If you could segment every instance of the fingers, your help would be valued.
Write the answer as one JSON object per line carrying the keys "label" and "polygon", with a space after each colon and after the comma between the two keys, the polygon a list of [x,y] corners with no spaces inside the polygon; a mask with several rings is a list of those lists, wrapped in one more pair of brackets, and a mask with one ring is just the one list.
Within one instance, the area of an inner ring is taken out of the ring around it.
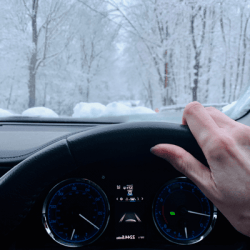
{"label": "fingers", "polygon": [[213,119],[217,125],[217,126],[221,128],[225,128],[230,129],[235,126],[237,122],[232,119],[217,109],[213,107],[206,107],[205,109],[208,113]]}
{"label": "fingers", "polygon": [[212,136],[213,137],[217,137],[220,133],[218,125],[216,123],[203,106],[198,102],[191,102],[185,107],[182,119],[182,124],[184,125],[188,125],[197,142],[201,148],[205,156],[207,156],[207,148],[210,144]]}
{"label": "fingers", "polygon": [[205,109],[213,119],[218,126],[219,128],[227,130],[228,131],[225,132],[230,133],[231,136],[235,138],[236,141],[242,145],[246,145],[250,146],[250,141],[247,139],[249,135],[250,131],[250,127],[240,123],[232,119],[226,115],[215,108],[213,107],[206,107]]}
{"label": "fingers", "polygon": [[151,153],[168,161],[175,169],[183,174],[199,187],[202,192],[206,195],[209,195],[206,197],[211,197],[211,194],[208,193],[213,190],[212,186],[214,186],[213,178],[212,180],[211,175],[211,171],[188,152],[182,148],[178,146],[169,144],[159,144],[152,148],[151,149]]}

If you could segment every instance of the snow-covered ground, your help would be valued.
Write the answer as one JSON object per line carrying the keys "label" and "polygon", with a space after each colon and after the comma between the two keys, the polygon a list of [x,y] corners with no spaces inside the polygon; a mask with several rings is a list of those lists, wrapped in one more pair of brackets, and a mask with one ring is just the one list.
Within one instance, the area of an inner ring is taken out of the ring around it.
{"label": "snow-covered ground", "polygon": [[8,110],[2,109],[0,107],[0,117],[4,117],[15,116],[19,116],[19,115],[14,113],[14,112]]}
{"label": "snow-covered ground", "polygon": [[57,114],[52,110],[48,108],[44,107],[32,107],[34,108],[30,108],[22,112],[22,116],[37,117],[57,118],[59,117],[58,114]]}
{"label": "snow-covered ground", "polygon": [[79,102],[74,108],[72,117],[77,118],[93,118],[102,117],[107,116],[105,117],[112,116],[120,116],[138,114],[153,114],[156,112],[148,108],[140,106],[136,107],[130,107],[127,105],[117,102],[113,102],[109,104],[106,106],[102,104],[98,103],[91,103]]}
{"label": "snow-covered ground", "polygon": [[120,103],[130,107],[136,107],[140,105],[141,103],[141,101],[139,100],[122,100],[117,102]]}
{"label": "snow-covered ground", "polygon": [[[113,102],[107,105],[106,106],[100,103],[89,103],[81,102],[76,105],[73,110],[72,118],[96,118],[101,117],[122,116],[140,114],[156,114],[155,111],[145,107],[140,106],[134,107],[132,106],[130,101],[123,101],[126,105],[120,102]],[[60,116],[51,109],[44,107],[33,107],[23,111],[21,115],[20,114],[16,114],[8,110],[0,109],[0,117],[19,116],[38,117],[53,118],[57,118]],[[61,117],[66,117],[65,115]]]}
{"label": "snow-covered ground", "polygon": [[[126,121],[132,121],[153,120],[158,121],[160,120],[169,122],[180,123],[182,119],[183,111],[186,105],[173,105],[169,107],[163,107],[160,109],[160,113],[157,113],[151,109],[141,106],[136,106],[141,101],[137,101],[132,105],[130,100],[126,101],[122,101],[114,102],[110,103],[106,106],[100,103],[92,103],[80,102],[74,106],[72,118],[88,118],[108,117],[123,116],[127,116]],[[231,103],[221,108],[221,103],[205,104],[203,105],[204,107],[209,106],[218,106],[221,111],[231,118],[235,120],[241,117],[249,111],[250,107],[250,86],[243,93],[238,100]],[[51,109],[44,107],[33,107],[35,108],[30,108],[24,111],[20,114],[14,113],[13,111],[2,109],[0,107],[0,117],[21,116],[37,117],[54,118],[58,118],[59,115]],[[59,116],[61,117],[65,117],[67,116]],[[67,118],[71,118],[68,115]]]}

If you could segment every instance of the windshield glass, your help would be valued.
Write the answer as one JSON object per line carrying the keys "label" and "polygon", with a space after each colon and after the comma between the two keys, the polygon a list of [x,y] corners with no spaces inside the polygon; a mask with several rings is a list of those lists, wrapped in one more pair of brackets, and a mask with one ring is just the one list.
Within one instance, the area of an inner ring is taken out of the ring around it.
{"label": "windshield glass", "polygon": [[[28,116],[37,117],[89,118],[129,116],[136,120],[161,120],[180,123],[184,107],[192,101],[199,101],[204,107],[212,106],[230,115],[229,109],[233,107],[244,93],[248,93],[250,64],[249,42],[250,36],[249,20],[250,16],[250,3],[244,0],[198,0],[86,0],[1,0],[0,12],[0,117],[17,116],[21,119]],[[237,114],[230,118],[234,119],[242,114],[238,108]],[[245,105],[249,98],[245,97]]]}

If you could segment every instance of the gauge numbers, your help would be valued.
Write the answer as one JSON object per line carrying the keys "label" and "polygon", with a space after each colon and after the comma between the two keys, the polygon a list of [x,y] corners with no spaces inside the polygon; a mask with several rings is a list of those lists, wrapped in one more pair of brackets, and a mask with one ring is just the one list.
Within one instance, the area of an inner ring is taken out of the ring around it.
{"label": "gauge numbers", "polygon": [[217,216],[217,209],[205,196],[198,187],[185,177],[179,177],[166,183],[159,191],[155,198],[153,205],[153,216],[154,222],[159,232],[168,240],[174,243],[182,245],[188,245],[196,243],[200,241],[210,233],[215,223]]}
{"label": "gauge numbers", "polygon": [[43,208],[43,223],[48,234],[57,242],[62,245],[72,247],[80,247],[91,243],[97,239],[104,231],[107,225],[109,218],[109,204],[106,196],[102,189],[94,183],[85,179],[69,179],[58,184],[52,189],[46,198]]}

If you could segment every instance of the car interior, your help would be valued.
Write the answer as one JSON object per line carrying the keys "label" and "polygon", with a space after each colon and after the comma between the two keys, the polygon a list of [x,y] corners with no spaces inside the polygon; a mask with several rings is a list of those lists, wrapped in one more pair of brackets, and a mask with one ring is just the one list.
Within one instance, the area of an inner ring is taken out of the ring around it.
{"label": "car interior", "polygon": [[[14,117],[1,119],[0,128],[0,202],[0,249],[42,249],[46,250],[79,248],[80,249],[204,249],[237,250],[250,249],[250,239],[236,230],[213,204],[189,180],[166,161],[150,153],[150,148],[159,143],[169,143],[177,145],[185,149],[206,166],[209,167],[202,151],[188,127],[180,124],[164,122],[123,122],[118,119],[107,122],[85,122],[62,119],[24,118],[22,122],[16,122]],[[250,116],[249,112],[236,121],[250,126]],[[189,214],[183,212],[183,205],[197,213]]]}

